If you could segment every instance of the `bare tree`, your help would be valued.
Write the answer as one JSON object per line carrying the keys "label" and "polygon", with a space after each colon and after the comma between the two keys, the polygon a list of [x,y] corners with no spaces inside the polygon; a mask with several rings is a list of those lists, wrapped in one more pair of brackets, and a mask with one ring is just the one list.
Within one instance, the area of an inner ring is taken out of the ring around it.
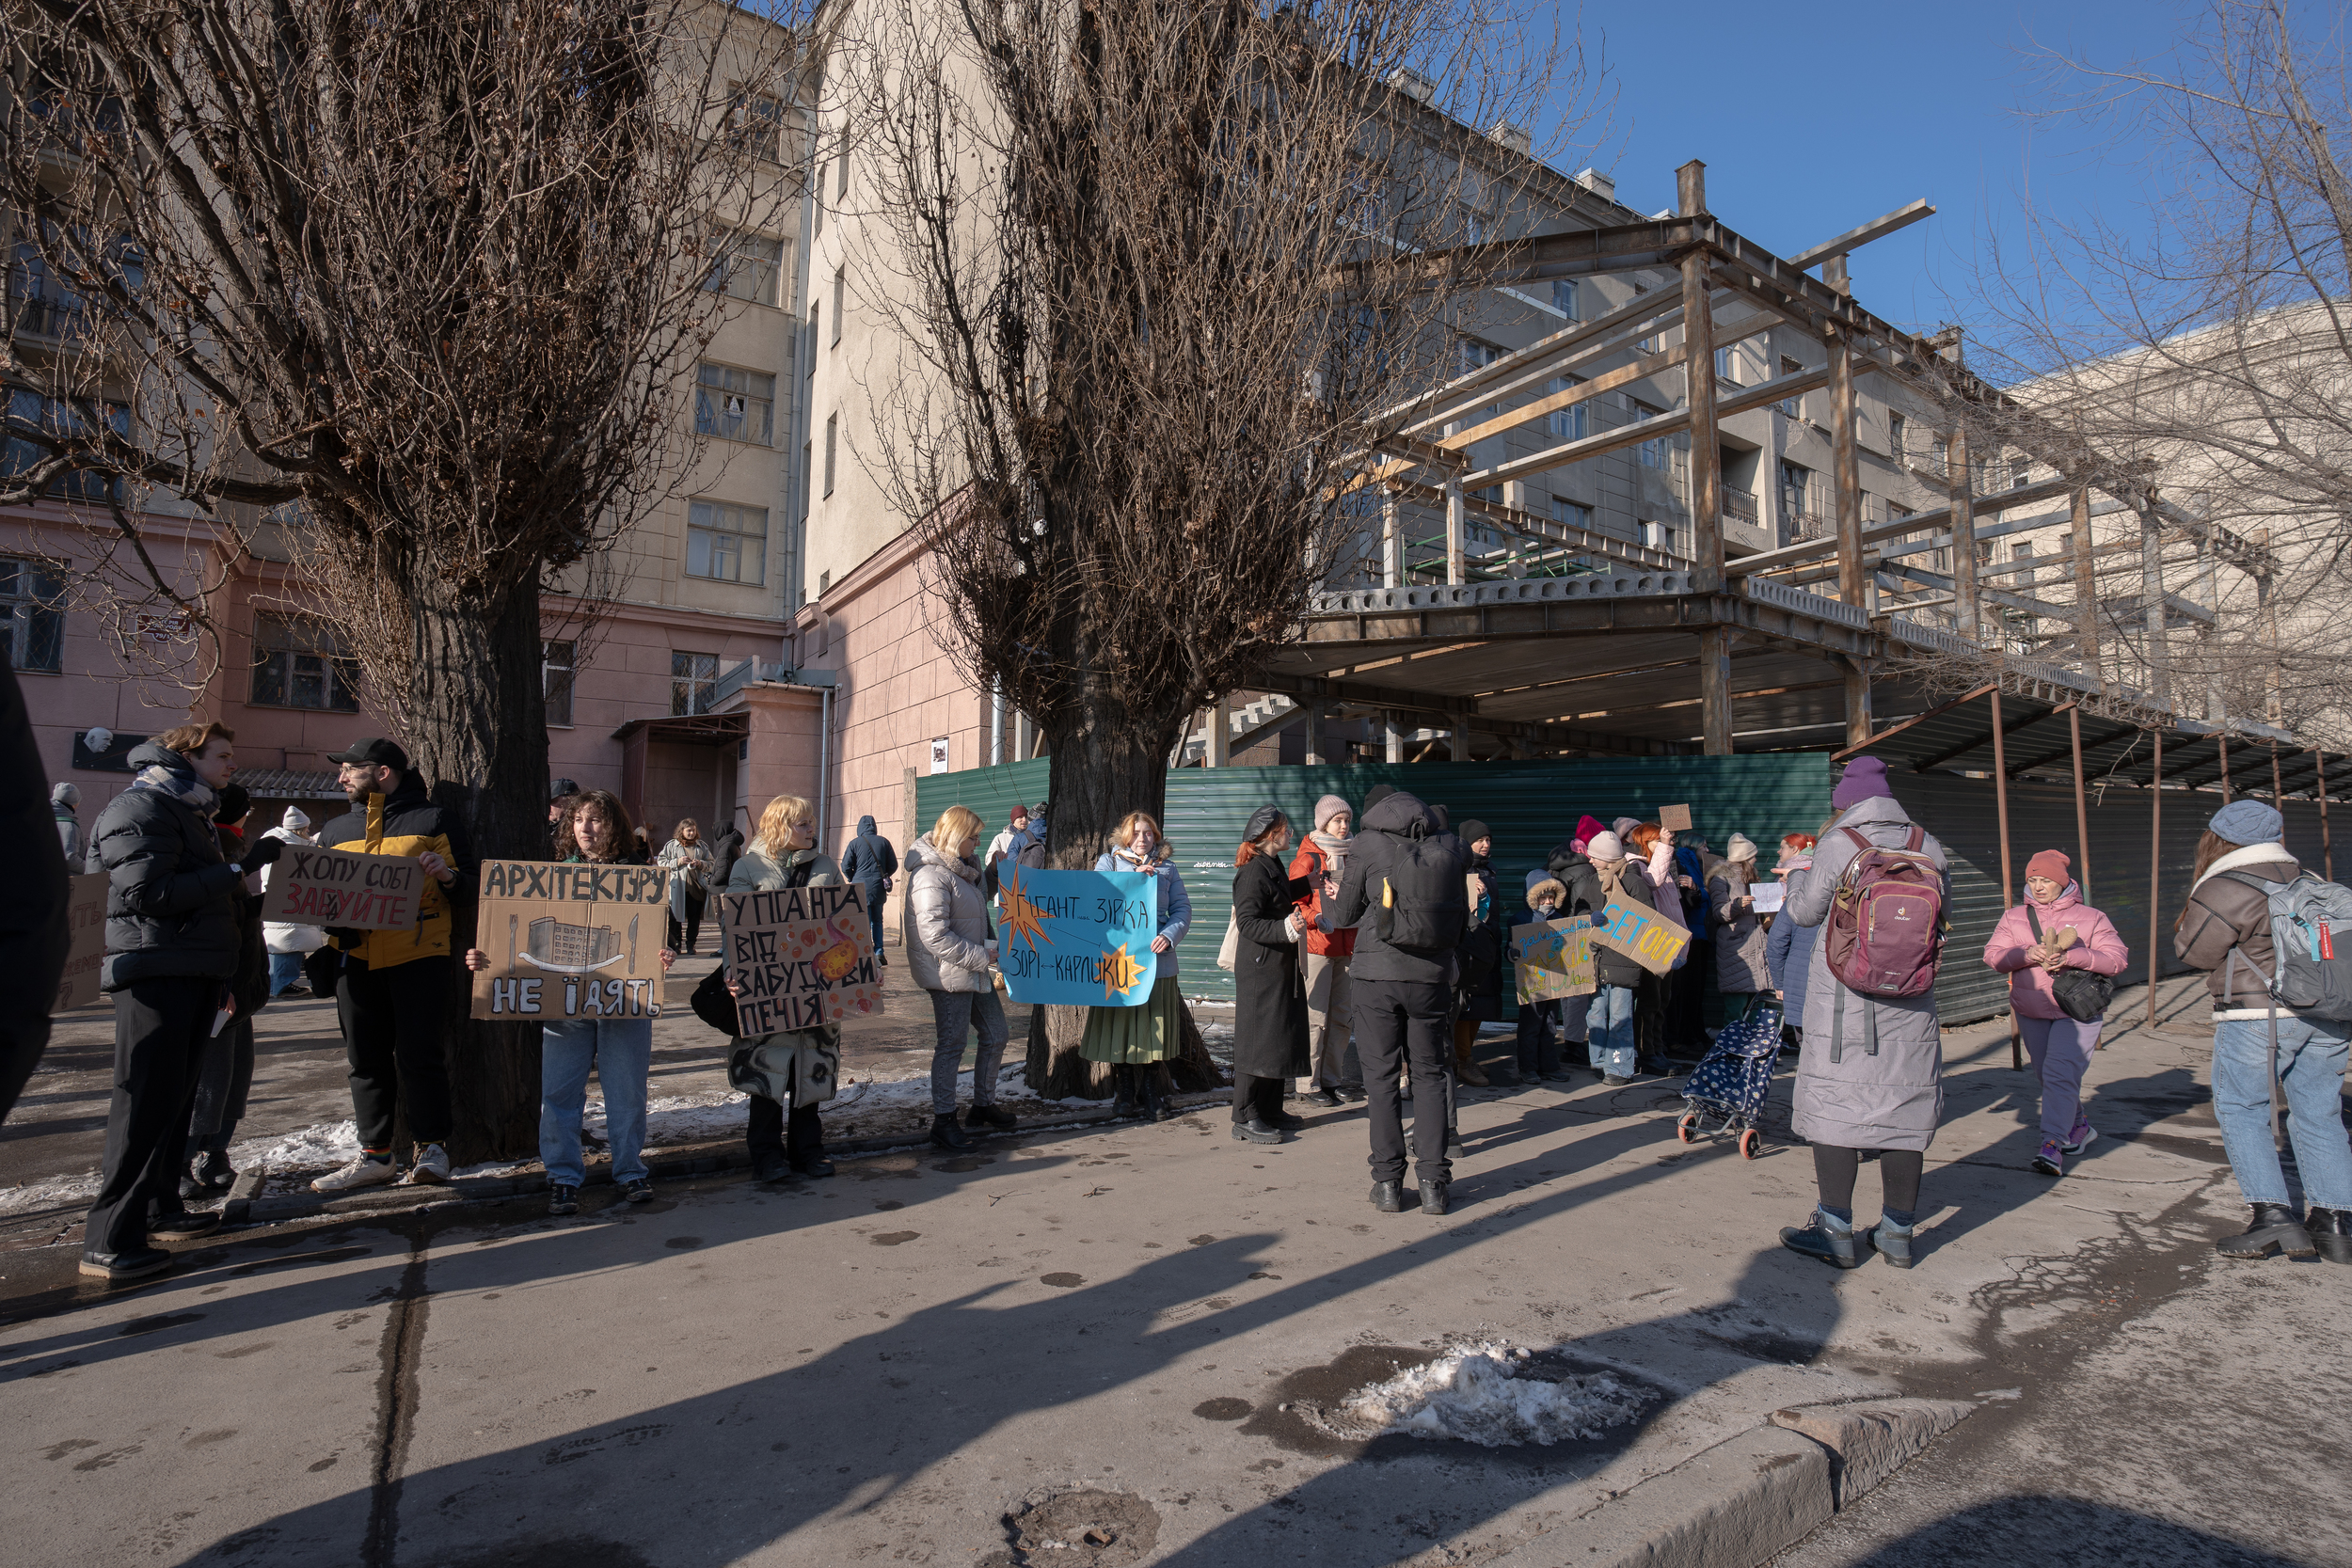
{"label": "bare tree", "polygon": [[[0,501],[65,493],[116,536],[115,580],[220,634],[205,592],[264,531],[283,542],[325,617],[340,626],[437,800],[459,813],[486,855],[542,856],[547,741],[539,668],[543,589],[579,587],[613,541],[672,490],[690,454],[683,393],[724,297],[707,289],[714,236],[785,199],[795,35],[737,8],[677,0],[497,0],[485,6],[307,0],[19,0],[0,9],[0,38],[19,75],[0,137],[0,197],[16,217],[19,277],[45,308],[11,311],[1,374],[11,392],[7,435],[34,458],[0,488]],[[537,1084],[535,1043],[519,1030],[464,1025],[463,988],[451,996],[460,1160],[530,1147]],[[214,576],[191,577],[181,558],[201,546]]]}
{"label": "bare tree", "polygon": [[[2113,138],[2107,154],[2145,159],[2144,225],[2105,214],[2075,219],[2036,212],[2024,246],[1994,250],[1978,284],[1977,368],[2048,421],[2068,427],[2081,460],[2111,473],[2137,471],[2166,502],[2167,580],[2201,602],[2209,594],[2226,621],[2174,650],[2173,686],[2224,696],[2230,711],[2284,716],[2289,708],[2339,732],[2345,728],[2336,625],[2352,531],[2352,189],[2336,150],[2352,123],[2345,37],[2333,21],[2278,0],[2212,0],[2201,29],[2159,60],[2114,64],[2047,54],[2044,91],[2034,111]],[[2128,607],[2106,647],[2145,674],[2149,621],[2127,560],[2103,561]],[[2314,678],[2329,684],[2323,702],[2311,701]]]}
{"label": "bare tree", "polygon": [[[1269,8],[1234,0],[1147,0],[1108,8],[1019,0],[996,6],[882,8],[853,59],[882,190],[877,208],[904,286],[882,291],[910,358],[875,394],[879,451],[863,454],[902,510],[928,528],[930,592],[976,685],[1002,689],[1039,725],[1052,756],[1050,858],[1057,865],[1089,864],[1124,812],[1162,808],[1168,754],[1189,715],[1249,680],[1263,655],[1294,635],[1309,594],[1362,550],[1354,474],[1449,357],[1466,275],[1448,248],[1501,232],[1519,213],[1527,164],[1488,130],[1526,121],[1550,61],[1483,0],[1343,0]],[[1082,1009],[1054,1010],[1051,1094],[1085,1085],[1074,1052]]]}

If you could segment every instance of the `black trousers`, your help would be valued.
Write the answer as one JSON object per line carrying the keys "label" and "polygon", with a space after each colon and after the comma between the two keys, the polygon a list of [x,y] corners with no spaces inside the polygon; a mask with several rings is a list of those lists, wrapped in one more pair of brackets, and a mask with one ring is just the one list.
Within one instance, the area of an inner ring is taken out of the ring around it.
{"label": "black trousers", "polygon": [[795,1162],[822,1158],[823,1148],[818,1104],[795,1105],[787,1115],[781,1102],[755,1093],[750,1097],[746,1145],[755,1160],[763,1154],[782,1154]]}
{"label": "black trousers", "polygon": [[114,1081],[105,1132],[101,1188],[86,1221],[86,1250],[108,1253],[135,1252],[147,1247],[149,1223],[183,1212],[177,1183],[187,1163],[186,1148],[192,1102],[212,1021],[227,990],[224,980],[207,977],[165,977],[135,982],[113,994],[117,1032]]}
{"label": "black trousers", "polygon": [[684,952],[698,946],[699,932],[706,911],[707,900],[689,900],[687,904],[687,916],[682,927],[678,919],[674,914],[668,921],[668,944],[675,952]]}
{"label": "black trousers", "polygon": [[192,1146],[199,1150],[226,1152],[239,1121],[246,1114],[256,1057],[252,1020],[241,1016],[206,1042],[193,1101],[190,1126]]}
{"label": "black trousers", "polygon": [[339,1022],[346,1044],[358,1136],[362,1148],[379,1152],[391,1148],[396,1109],[405,1113],[409,1136],[419,1145],[446,1142],[452,1131],[451,1100],[443,1034],[454,959],[444,955],[417,958],[388,969],[371,969],[362,960],[346,956],[336,991]]}
{"label": "black trousers", "polygon": [[1283,1078],[1263,1077],[1236,1071],[1234,1077],[1231,1118],[1237,1124],[1255,1118],[1271,1125],[1280,1114],[1284,1088],[1288,1081]]}
{"label": "black trousers", "polygon": [[1352,978],[1355,1028],[1367,1096],[1371,1147],[1369,1162],[1375,1181],[1403,1180],[1406,1163],[1399,1078],[1409,1062],[1417,1103],[1412,1131],[1414,1163],[1419,1180],[1445,1180],[1452,1172],[1445,1152],[1448,1118],[1445,1113],[1451,1057],[1451,987],[1438,983],[1367,979]]}

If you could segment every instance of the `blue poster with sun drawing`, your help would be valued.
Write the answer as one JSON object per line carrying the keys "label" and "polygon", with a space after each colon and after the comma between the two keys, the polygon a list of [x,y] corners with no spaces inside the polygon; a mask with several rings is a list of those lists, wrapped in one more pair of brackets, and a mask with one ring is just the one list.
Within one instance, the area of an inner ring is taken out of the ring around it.
{"label": "blue poster with sun drawing", "polygon": [[1142,1005],[1149,997],[1156,976],[1156,895],[1150,879],[1139,874],[1025,869],[1009,859],[1000,863],[1002,902],[998,918],[999,965],[1011,999],[1017,1003],[1119,1006]]}

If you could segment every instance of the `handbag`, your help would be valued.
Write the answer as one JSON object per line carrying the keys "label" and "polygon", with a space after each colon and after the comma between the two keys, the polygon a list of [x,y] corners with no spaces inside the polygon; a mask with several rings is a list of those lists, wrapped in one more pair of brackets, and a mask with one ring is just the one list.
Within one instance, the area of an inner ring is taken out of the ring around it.
{"label": "handbag", "polygon": [[[2063,967],[2052,978],[2053,998],[2068,1017],[2079,1022],[2091,1022],[2102,1019],[2112,999],[2116,988],[2114,978],[2082,968]],[[2029,899],[2026,907],[2037,944],[2045,941],[2038,915]]]}
{"label": "handbag", "polygon": [[1229,923],[1216,956],[1216,963],[1219,968],[1230,973],[1236,969],[1237,961],[1238,937],[1237,915],[1229,914]]}
{"label": "handbag", "polygon": [[731,1037],[739,1033],[739,1015],[735,996],[727,990],[725,969],[723,962],[701,981],[691,995],[690,1006],[696,1016],[713,1028]]}

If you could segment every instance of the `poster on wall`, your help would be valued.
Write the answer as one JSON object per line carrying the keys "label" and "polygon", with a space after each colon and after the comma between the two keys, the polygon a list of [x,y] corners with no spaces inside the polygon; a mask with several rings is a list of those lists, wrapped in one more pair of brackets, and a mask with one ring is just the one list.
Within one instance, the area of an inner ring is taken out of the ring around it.
{"label": "poster on wall", "polygon": [[740,988],[736,998],[739,1037],[755,1037],[783,1031],[803,1031],[883,1012],[882,984],[862,883],[720,895],[718,898],[723,960],[730,979]]}
{"label": "poster on wall", "polygon": [[1593,940],[1630,958],[1653,974],[1669,973],[1689,943],[1689,932],[1660,917],[1655,911],[1612,899],[1604,910],[1604,925],[1592,930]]}
{"label": "poster on wall", "polygon": [[662,1007],[663,976],[660,962],[668,918],[666,871],[656,867],[498,861],[482,865],[475,944],[489,958],[488,968],[474,974],[470,1017],[481,1021],[538,1022],[659,1017]]}
{"label": "poster on wall", "polygon": [[104,923],[109,874],[101,872],[70,877],[66,916],[69,938],[68,956],[52,1009],[54,1013],[89,1006],[101,1000],[100,980],[104,953]]}
{"label": "poster on wall", "polygon": [[263,920],[287,924],[390,931],[413,930],[419,922],[424,871],[414,857],[369,854],[289,843],[274,865],[263,897]]}
{"label": "poster on wall", "polygon": [[1514,964],[1519,1004],[1592,994],[1597,990],[1591,929],[1586,916],[1514,926],[1510,935],[1518,954]]}
{"label": "poster on wall", "polygon": [[1002,907],[998,924],[999,963],[1010,999],[1017,1003],[1105,1006],[1136,1006],[1149,1000],[1156,977],[1157,957],[1151,946],[1158,934],[1155,889],[1143,874],[1027,868],[1009,860],[1000,863]]}

